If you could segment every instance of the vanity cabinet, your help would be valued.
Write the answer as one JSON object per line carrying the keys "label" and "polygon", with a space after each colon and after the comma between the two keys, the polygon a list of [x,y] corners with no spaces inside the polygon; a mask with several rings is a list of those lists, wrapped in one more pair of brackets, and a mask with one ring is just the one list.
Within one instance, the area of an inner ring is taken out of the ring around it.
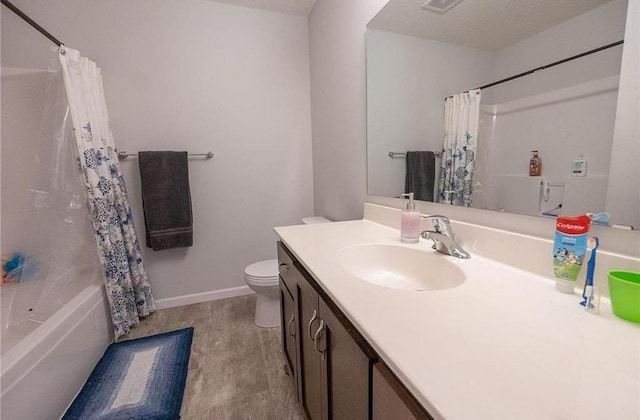
{"label": "vanity cabinet", "polygon": [[[370,389],[371,369],[377,358],[375,353],[335,304],[329,299],[321,288],[286,248],[279,242],[278,247],[279,268],[280,267],[283,350],[288,367],[291,371],[298,393],[298,398],[308,419],[313,420],[343,419],[364,420],[370,419],[371,408]],[[295,351],[290,346],[297,346]]]}

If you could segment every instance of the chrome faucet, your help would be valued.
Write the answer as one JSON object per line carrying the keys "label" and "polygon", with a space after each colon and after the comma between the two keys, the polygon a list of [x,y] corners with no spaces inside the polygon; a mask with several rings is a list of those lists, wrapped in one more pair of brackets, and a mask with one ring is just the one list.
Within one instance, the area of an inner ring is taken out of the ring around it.
{"label": "chrome faucet", "polygon": [[430,220],[433,224],[434,230],[425,230],[420,233],[423,239],[431,239],[434,243],[433,248],[439,252],[459,258],[464,259],[468,259],[472,256],[456,242],[454,233],[449,220],[446,216],[440,215],[433,215],[431,216],[421,215],[422,219]]}

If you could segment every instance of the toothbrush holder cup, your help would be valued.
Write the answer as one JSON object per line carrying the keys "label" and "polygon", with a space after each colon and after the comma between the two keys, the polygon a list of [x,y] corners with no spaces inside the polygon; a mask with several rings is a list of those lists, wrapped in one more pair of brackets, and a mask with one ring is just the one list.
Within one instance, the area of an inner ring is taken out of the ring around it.
{"label": "toothbrush holder cup", "polygon": [[608,283],[612,310],[615,315],[623,319],[640,324],[640,273],[629,271],[616,271],[608,272]]}

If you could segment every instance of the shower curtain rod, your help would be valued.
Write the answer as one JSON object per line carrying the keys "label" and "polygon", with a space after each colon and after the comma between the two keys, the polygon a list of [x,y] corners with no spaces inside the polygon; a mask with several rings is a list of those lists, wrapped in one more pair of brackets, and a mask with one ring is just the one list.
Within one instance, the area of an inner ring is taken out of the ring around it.
{"label": "shower curtain rod", "polygon": [[61,41],[56,38],[21,10],[14,5],[8,0],[1,0],[2,5],[4,5],[21,18],[35,29],[54,43],[59,46],[63,45]]}
{"label": "shower curtain rod", "polygon": [[[625,40],[621,40],[578,54],[546,65],[544,65],[539,67],[528,71],[511,76],[507,78],[499,80],[477,88],[471,90],[480,90],[495,86],[506,82],[526,76],[538,71],[547,69],[573,60],[595,53],[623,44]],[[450,98],[454,96],[450,96],[446,98]]]}

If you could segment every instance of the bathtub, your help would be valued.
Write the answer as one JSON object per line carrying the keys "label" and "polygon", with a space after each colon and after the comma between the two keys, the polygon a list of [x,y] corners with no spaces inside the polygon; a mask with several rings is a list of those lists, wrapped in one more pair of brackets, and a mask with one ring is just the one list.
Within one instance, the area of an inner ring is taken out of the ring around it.
{"label": "bathtub", "polygon": [[84,289],[43,323],[39,325],[2,354],[0,380],[0,419],[5,420],[47,420],[60,418],[83,384],[113,338],[113,334],[106,297],[103,285],[94,283]]}

